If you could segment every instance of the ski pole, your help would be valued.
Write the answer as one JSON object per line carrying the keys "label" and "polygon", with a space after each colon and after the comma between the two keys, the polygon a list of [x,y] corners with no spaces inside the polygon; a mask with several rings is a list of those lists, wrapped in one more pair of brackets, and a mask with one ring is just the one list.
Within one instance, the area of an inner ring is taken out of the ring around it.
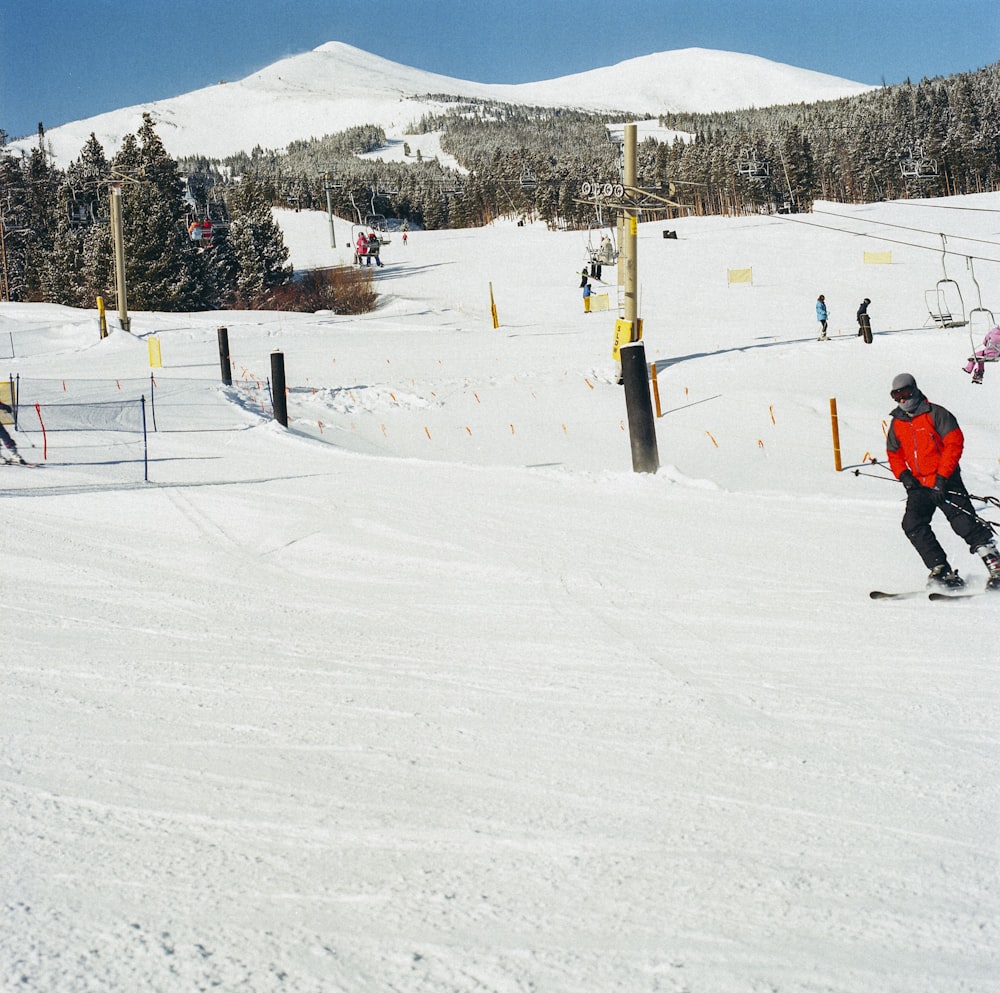
{"label": "ski pole", "polygon": [[859,469],[853,469],[853,475],[858,476],[865,476],[883,481],[892,482],[899,482],[894,476],[877,475],[873,473],[864,472]]}
{"label": "ski pole", "polygon": [[981,502],[1000,508],[1000,499],[992,496],[978,496],[969,494],[971,500],[981,501]]}
{"label": "ski pole", "polygon": [[974,509],[970,511],[949,500],[947,502],[957,510],[973,518],[976,522],[985,527],[995,534],[997,530],[998,525],[979,516]]}

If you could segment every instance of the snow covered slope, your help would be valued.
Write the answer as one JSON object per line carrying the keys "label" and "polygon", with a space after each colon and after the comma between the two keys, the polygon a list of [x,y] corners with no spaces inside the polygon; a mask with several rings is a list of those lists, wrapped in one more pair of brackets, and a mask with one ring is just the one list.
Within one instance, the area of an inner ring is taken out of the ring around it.
{"label": "snow covered slope", "polygon": [[[456,79],[403,66],[339,42],[330,42],[308,53],[284,59],[244,79],[227,82],[172,98],[127,108],[53,128],[46,133],[57,161],[63,166],[76,157],[93,131],[111,155],[125,134],[138,131],[143,111],[151,112],[167,150],[174,156],[199,153],[218,157],[255,147],[282,148],[292,140],[317,137],[369,122],[383,126],[391,138],[400,138],[425,111],[442,109],[429,95],[448,94],[523,104],[623,111],[651,115],[671,111],[706,111],[843,97],[866,91],[872,87],[742,54],[696,49],[658,53],[563,78],[516,85],[484,84]],[[11,143],[13,147],[30,147],[33,138]]]}
{"label": "snow covered slope", "polygon": [[[999,600],[871,602],[868,588],[919,589],[926,573],[901,531],[902,487],[863,457],[882,454],[891,378],[904,369],[958,415],[966,434],[965,479],[974,494],[1000,494],[1000,368],[975,388],[963,372],[968,330],[925,328],[924,291],[941,278],[940,230],[954,251],[995,258],[997,193],[961,200],[837,207],[803,217],[693,218],[639,228],[639,273],[647,357],[658,366],[660,472],[632,473],[624,402],[611,357],[614,311],[584,316],[578,291],[582,236],[508,224],[467,231],[416,232],[385,247],[378,310],[364,317],[258,312],[132,315],[133,332],[98,339],[96,312],[39,304],[0,304],[0,373],[21,379],[21,449],[44,468],[0,467],[3,569],[0,573],[0,988],[28,993],[375,993],[751,993],[996,993],[1000,964]],[[117,401],[150,393],[149,339],[162,344],[147,484],[133,435],[55,431],[43,440],[31,402]],[[291,429],[281,429],[219,385],[217,327],[224,323],[242,389],[266,383],[273,350],[285,354]],[[322,213],[278,213],[298,268],[347,259],[350,225],[339,222],[334,251]],[[871,475],[834,472],[828,398],[838,397],[843,460]],[[952,562],[980,587],[984,568],[939,524]],[[1000,314],[1000,262],[978,264],[984,301]],[[813,302],[822,291],[830,304],[832,341],[818,343]],[[855,337],[854,310],[871,297],[874,344]],[[969,301],[974,291],[961,258],[947,260]],[[754,282],[727,286],[727,268],[752,267]],[[892,251],[892,264],[866,265],[864,251]],[[502,327],[489,320],[491,282]]]}

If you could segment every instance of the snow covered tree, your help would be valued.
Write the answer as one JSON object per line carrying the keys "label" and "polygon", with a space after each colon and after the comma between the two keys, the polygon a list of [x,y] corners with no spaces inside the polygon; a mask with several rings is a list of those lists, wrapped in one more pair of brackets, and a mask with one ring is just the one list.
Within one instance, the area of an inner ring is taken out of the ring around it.
{"label": "snow covered tree", "polygon": [[289,254],[280,229],[273,218],[270,205],[256,180],[248,178],[232,187],[227,198],[230,222],[227,240],[227,252],[232,261],[234,278],[233,297],[238,306],[257,307],[265,304],[270,290],[288,281],[293,274],[288,262]]}
{"label": "snow covered tree", "polygon": [[187,236],[182,183],[177,165],[167,154],[153,127],[151,115],[143,114],[143,124],[137,136],[127,134],[112,164],[116,175],[122,176],[121,188],[125,268],[129,303],[134,309],[172,311],[200,310],[205,307],[205,263]]}

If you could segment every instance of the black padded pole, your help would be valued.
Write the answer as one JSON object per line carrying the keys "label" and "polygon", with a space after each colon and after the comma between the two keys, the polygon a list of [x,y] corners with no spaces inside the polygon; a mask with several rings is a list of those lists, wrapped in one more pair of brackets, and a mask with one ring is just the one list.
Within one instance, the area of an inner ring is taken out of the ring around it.
{"label": "black padded pole", "polygon": [[275,420],[284,427],[287,427],[287,408],[284,357],[282,352],[274,350],[271,354],[271,372],[272,398]]}
{"label": "black padded pole", "polygon": [[232,378],[230,356],[228,338],[228,329],[224,326],[219,326],[217,330],[222,382],[227,386],[232,386]]}
{"label": "black padded pole", "polygon": [[622,345],[620,350],[623,381],[626,403],[634,472],[656,473],[659,467],[657,443],[649,383],[649,372],[643,343],[639,341]]}

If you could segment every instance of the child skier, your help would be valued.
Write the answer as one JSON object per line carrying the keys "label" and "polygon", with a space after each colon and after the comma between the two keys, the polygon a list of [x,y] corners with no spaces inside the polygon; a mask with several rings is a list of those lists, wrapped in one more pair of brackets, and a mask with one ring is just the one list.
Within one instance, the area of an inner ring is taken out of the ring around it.
{"label": "child skier", "polygon": [[965,373],[973,373],[972,384],[982,384],[985,361],[1000,359],[1000,327],[994,327],[985,336],[982,343],[983,347],[977,350],[964,369]]}

